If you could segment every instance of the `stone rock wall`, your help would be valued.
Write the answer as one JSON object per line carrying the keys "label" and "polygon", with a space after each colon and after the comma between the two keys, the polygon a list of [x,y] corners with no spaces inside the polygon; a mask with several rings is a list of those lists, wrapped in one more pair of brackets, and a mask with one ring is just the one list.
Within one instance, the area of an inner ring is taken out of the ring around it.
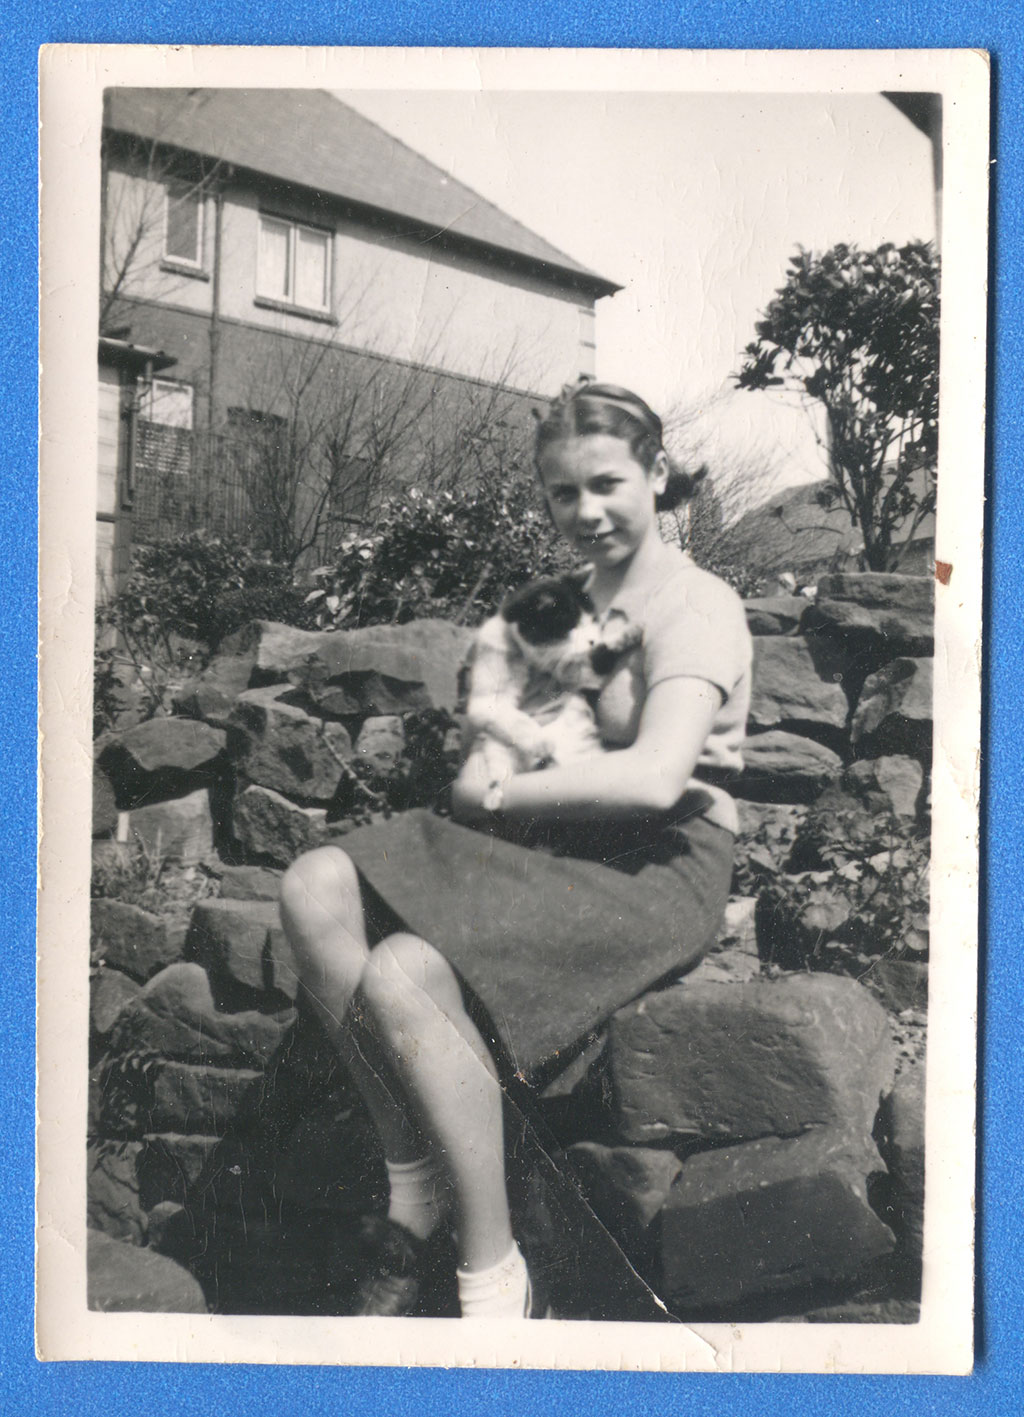
{"label": "stone rock wall", "polygon": [[[361,1260],[359,1219],[384,1196],[382,1160],[361,1104],[303,1004],[275,905],[282,867],[326,838],[347,764],[361,758],[385,770],[402,752],[407,716],[430,707],[454,710],[470,632],[432,622],[316,635],[261,621],[240,632],[179,696],[177,715],[106,736],[97,758],[94,859],[105,867],[134,840],[218,890],[164,914],[107,894],[93,902],[89,1207],[97,1260],[91,1301],[98,1307],[211,1308],[230,1312],[343,1313]],[[850,977],[765,970],[756,899],[738,892],[730,904],[717,946],[695,972],[623,1009],[538,1102],[562,1166],[646,1282],[682,1317],[796,1316],[844,1302],[875,1316],[873,1304],[914,1298],[923,1205],[923,1068],[919,1043],[927,967],[884,957],[865,987]],[[746,605],[755,644],[755,683],[745,770],[733,786],[741,808],[741,845],[763,837],[784,871],[807,811],[828,792],[912,822],[926,803],[931,735],[931,588],[927,580],[846,574],[823,579],[816,602],[783,596]],[[545,1248],[543,1207],[526,1188],[517,1218],[525,1244]],[[562,1312],[587,1317],[587,1295],[566,1292]],[[132,1249],[163,1263],[129,1262]],[[428,1312],[452,1312],[443,1295]]]}

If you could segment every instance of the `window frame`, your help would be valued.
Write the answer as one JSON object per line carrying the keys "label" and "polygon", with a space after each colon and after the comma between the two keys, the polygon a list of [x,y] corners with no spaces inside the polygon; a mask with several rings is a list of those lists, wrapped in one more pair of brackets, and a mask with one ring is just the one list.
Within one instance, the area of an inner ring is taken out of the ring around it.
{"label": "window frame", "polygon": [[[192,274],[205,274],[206,196],[201,182],[191,183],[184,179],[173,178],[164,182],[162,250],[162,265]],[[196,259],[168,252],[171,199],[176,190],[179,195],[195,197],[197,212]]]}
{"label": "window frame", "polygon": [[[333,289],[334,229],[270,211],[261,209],[258,214],[255,290],[255,303],[260,306],[287,311],[324,320],[333,320]],[[300,303],[294,298],[297,282],[298,258],[298,240],[301,231],[325,240],[325,301],[322,306]],[[284,297],[261,288],[262,268],[261,256],[262,240],[265,222],[287,229],[288,239],[286,279],[288,295]]]}
{"label": "window frame", "polygon": [[[141,416],[143,420],[154,427],[179,428],[190,432],[194,432],[195,406],[195,386],[186,380],[170,380],[155,376],[149,380]],[[158,387],[181,393],[188,391],[188,423],[168,423],[152,418],[156,401]]]}

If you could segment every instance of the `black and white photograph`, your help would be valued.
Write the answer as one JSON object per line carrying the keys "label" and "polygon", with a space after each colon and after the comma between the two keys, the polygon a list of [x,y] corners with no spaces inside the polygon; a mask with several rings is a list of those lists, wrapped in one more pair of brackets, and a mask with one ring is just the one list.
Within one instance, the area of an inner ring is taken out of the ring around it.
{"label": "black and white photograph", "polygon": [[42,1357],[837,1371],[970,1371],[988,69],[969,51],[775,54],[218,50],[63,46],[44,53],[41,72],[43,693],[38,1342]]}

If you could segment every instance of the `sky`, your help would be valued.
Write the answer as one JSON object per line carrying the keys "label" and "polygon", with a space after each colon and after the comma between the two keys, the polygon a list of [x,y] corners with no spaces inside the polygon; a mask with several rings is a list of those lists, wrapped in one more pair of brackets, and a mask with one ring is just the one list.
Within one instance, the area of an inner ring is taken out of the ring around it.
{"label": "sky", "polygon": [[926,137],[880,95],[599,92],[340,92],[336,95],[562,250],[625,289],[597,303],[597,377],[634,387],[662,414],[683,410],[697,414],[694,430],[713,469],[754,460],[772,468],[777,486],[825,475],[808,413],[775,394],[736,392],[730,378],[797,245],[819,251],[842,240],[867,246],[935,237],[930,145]]}

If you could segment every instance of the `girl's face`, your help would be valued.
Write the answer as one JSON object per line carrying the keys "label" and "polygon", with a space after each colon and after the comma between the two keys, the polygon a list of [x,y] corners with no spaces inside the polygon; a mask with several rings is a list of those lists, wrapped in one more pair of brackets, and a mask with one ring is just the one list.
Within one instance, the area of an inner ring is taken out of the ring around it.
{"label": "girl's face", "polygon": [[613,568],[627,562],[647,538],[658,536],[654,498],[665,486],[668,465],[662,453],[649,473],[636,459],[626,441],[606,434],[588,434],[551,443],[539,457],[539,472],[544,492],[556,528],[580,556],[600,570]]}

